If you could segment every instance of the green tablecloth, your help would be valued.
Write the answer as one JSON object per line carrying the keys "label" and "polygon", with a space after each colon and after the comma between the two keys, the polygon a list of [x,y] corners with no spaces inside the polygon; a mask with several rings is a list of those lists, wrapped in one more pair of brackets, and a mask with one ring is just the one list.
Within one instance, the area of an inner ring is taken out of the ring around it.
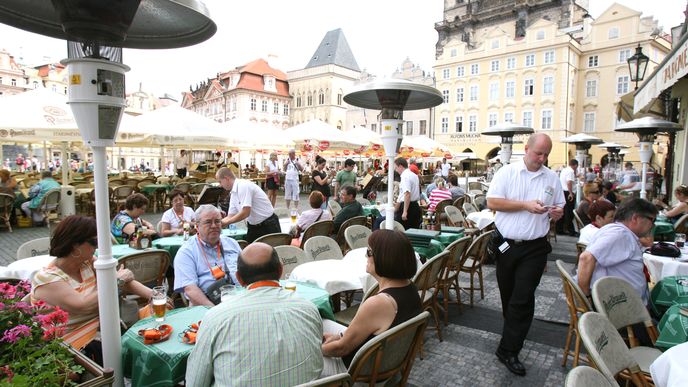
{"label": "green tablecloth", "polygon": [[[173,386],[184,380],[187,360],[193,346],[182,343],[179,336],[191,323],[201,321],[208,309],[202,306],[197,307],[176,309],[167,313],[165,323],[174,327],[170,339],[160,343],[148,345],[143,344],[143,340],[138,334],[138,330],[155,326],[153,318],[144,319],[133,325],[122,337],[122,353],[123,373],[125,377],[131,378],[132,386]],[[309,300],[317,306],[322,317],[334,320],[334,315],[328,293],[324,290],[306,283],[297,283],[296,294],[301,297]],[[280,281],[283,286],[284,281]]]}
{"label": "green tablecloth", "polygon": [[171,190],[174,186],[173,185],[165,184],[150,184],[142,187],[141,190],[142,193],[149,195],[153,193],[158,190],[163,190],[163,189],[167,191]]}
{"label": "green tablecloth", "polygon": [[445,246],[440,240],[433,239],[428,247],[423,247],[413,246],[414,250],[422,257],[428,259],[440,253],[444,250]]}
{"label": "green tablecloth", "polygon": [[449,233],[443,232],[434,239],[442,243],[445,247],[457,240],[463,237],[465,235],[462,233]]}
{"label": "green tablecloth", "polygon": [[142,251],[144,250],[139,250],[129,247],[129,245],[125,244],[122,244],[118,245],[112,245],[112,255],[114,259],[119,259],[124,256],[130,254],[137,253]]}
{"label": "green tablecloth", "polygon": [[660,239],[668,241],[673,241],[675,235],[674,231],[673,224],[667,221],[656,220],[652,232],[655,239]]}
{"label": "green tablecloth", "polygon": [[666,312],[658,325],[659,337],[654,345],[660,349],[665,350],[688,341],[688,317],[680,313],[682,307],[688,309],[688,304],[681,304],[670,307]]}
{"label": "green tablecloth", "polygon": [[379,217],[381,214],[377,207],[373,205],[368,205],[370,206],[363,206],[363,212],[364,216],[368,216]]}
{"label": "green tablecloth", "polygon": [[[152,241],[152,246],[156,248],[163,249],[169,252],[172,259],[175,257],[179,249],[182,245],[184,243],[183,236],[179,235],[173,236],[160,238]],[[236,240],[244,239],[247,233],[247,229],[240,229],[233,229],[235,230],[225,229],[222,230],[222,235],[229,236]]]}
{"label": "green tablecloth", "polygon": [[669,276],[664,278],[655,285],[651,292],[650,299],[651,307],[656,316],[659,318],[672,306],[676,304],[688,304],[688,276]]}

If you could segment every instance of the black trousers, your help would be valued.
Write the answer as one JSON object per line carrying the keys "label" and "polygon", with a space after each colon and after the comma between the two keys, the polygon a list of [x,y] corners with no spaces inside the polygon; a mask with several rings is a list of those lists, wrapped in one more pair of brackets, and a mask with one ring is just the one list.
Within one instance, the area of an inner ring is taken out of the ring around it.
{"label": "black trousers", "polygon": [[516,355],[520,352],[531,325],[534,313],[535,291],[539,283],[547,261],[547,255],[551,250],[551,246],[544,236],[535,240],[518,243],[508,240],[510,247],[506,252],[497,254],[496,274],[501,298],[504,321],[502,336],[499,346],[503,352]]}
{"label": "black trousers", "polygon": [[259,224],[255,225],[247,224],[247,233],[245,238],[248,243],[252,243],[258,238],[265,235],[273,233],[280,233],[281,229],[278,217],[274,214]]}
{"label": "black trousers", "polygon": [[566,201],[564,208],[564,213],[563,217],[559,219],[556,223],[556,232],[560,234],[565,232],[572,234],[576,231],[573,222],[574,218],[573,213],[575,205],[575,191],[573,194],[573,199],[569,201],[569,191],[563,191],[564,196]]}
{"label": "black trousers", "polygon": [[183,178],[186,177],[187,173],[187,169],[185,168],[181,168],[176,170],[177,171],[177,175],[179,178]]}
{"label": "black trousers", "polygon": [[417,201],[410,201],[407,213],[407,220],[402,220],[403,208],[404,202],[400,203],[399,208],[394,215],[394,220],[397,221],[403,225],[405,229],[414,228],[420,228],[422,220],[422,215],[420,207]]}

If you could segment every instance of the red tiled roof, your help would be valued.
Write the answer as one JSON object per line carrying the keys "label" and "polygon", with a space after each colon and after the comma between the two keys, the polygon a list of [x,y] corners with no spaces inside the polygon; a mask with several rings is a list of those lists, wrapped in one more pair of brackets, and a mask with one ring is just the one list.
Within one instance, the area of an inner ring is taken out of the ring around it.
{"label": "red tiled roof", "polygon": [[273,68],[269,66],[268,62],[261,58],[260,58],[239,67],[238,70],[242,73],[246,72],[262,76],[267,74],[275,76],[276,79],[286,81],[287,77],[285,73],[279,70]]}
{"label": "red tiled roof", "polygon": [[[243,73],[236,87],[237,88],[245,89],[263,92],[268,92],[275,93],[264,89],[264,84],[262,75],[258,75],[250,73]],[[287,82],[280,80],[276,80],[276,94],[288,97],[289,95],[289,91]]]}
{"label": "red tiled roof", "polygon": [[39,77],[43,77],[48,76],[49,73],[51,69],[51,67],[57,71],[59,73],[65,69],[64,65],[57,63],[59,64],[46,64],[41,66],[35,67],[39,70],[38,75]]}

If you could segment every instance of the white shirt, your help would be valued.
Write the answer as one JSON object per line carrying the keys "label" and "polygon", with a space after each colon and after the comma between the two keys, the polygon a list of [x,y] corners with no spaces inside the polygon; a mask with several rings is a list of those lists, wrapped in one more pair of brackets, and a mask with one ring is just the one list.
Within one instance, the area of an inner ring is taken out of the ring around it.
{"label": "white shirt", "polygon": [[407,168],[400,175],[401,179],[398,199],[400,203],[403,203],[404,197],[405,192],[410,192],[410,201],[412,202],[420,200],[420,187],[419,180],[418,176]]}
{"label": "white shirt", "polygon": [[[561,187],[563,191],[569,191],[568,184],[567,184],[569,181],[574,182],[575,180],[575,173],[573,169],[569,166],[568,166],[562,170],[559,177],[561,183]],[[575,184],[572,183],[572,190],[575,189]]]}
{"label": "white shirt", "polygon": [[268,171],[271,172],[278,172],[279,170],[279,168],[276,161],[274,162],[270,160],[269,159],[266,163],[266,164],[268,167]]}
{"label": "white shirt", "polygon": [[286,171],[285,180],[294,181],[298,181],[299,170],[297,166],[300,165],[299,161],[296,159],[292,160],[288,158],[286,162],[287,168],[286,166]]}
{"label": "white shirt", "polygon": [[596,233],[600,229],[591,223],[584,227],[580,230],[580,234],[578,242],[580,243],[589,244],[592,239],[592,238]]}
{"label": "white shirt", "polygon": [[448,175],[450,168],[450,164],[448,163],[443,163],[441,166],[441,176],[446,177],[448,177]]}
{"label": "white shirt", "polygon": [[[165,211],[161,219],[162,222],[170,224],[171,229],[177,229],[181,227],[180,220],[176,214],[173,208],[171,208]],[[184,206],[183,209],[182,219],[186,222],[192,222],[195,218],[195,212],[189,207]]]}
{"label": "white shirt", "polygon": [[240,179],[236,179],[232,188],[228,212],[231,216],[241,211],[245,207],[251,208],[249,215],[246,219],[249,224],[254,225],[261,223],[274,214],[274,209],[265,192],[257,185],[251,181]]}
{"label": "white shirt", "polygon": [[184,169],[188,167],[188,159],[186,155],[184,156],[177,156],[175,159],[175,165],[177,169]]}
{"label": "white shirt", "polygon": [[[523,160],[502,167],[495,175],[486,196],[488,198],[500,198],[510,200],[525,201],[540,200],[558,207],[563,207],[565,203],[563,192],[556,173],[543,166],[536,172],[529,172]],[[547,213],[535,214],[524,210],[511,212],[497,211],[495,218],[495,225],[504,238],[519,240],[531,240],[543,237],[549,232],[550,219]]]}

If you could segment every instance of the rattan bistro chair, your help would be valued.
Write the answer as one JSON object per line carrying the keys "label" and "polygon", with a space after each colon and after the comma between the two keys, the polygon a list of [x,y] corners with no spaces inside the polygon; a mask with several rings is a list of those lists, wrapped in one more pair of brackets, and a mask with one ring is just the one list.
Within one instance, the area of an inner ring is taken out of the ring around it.
{"label": "rattan bistro chair", "polygon": [[451,244],[444,249],[450,253],[444,273],[441,274],[440,281],[440,287],[443,293],[443,301],[445,313],[444,316],[444,320],[445,326],[448,325],[448,307],[450,295],[450,291],[452,287],[455,289],[457,299],[456,302],[459,306],[459,309],[462,309],[459,280],[460,265],[466,252],[468,247],[472,240],[471,236],[465,236],[451,243]]}
{"label": "rattan bistro chair", "polygon": [[262,242],[274,247],[287,245],[291,245],[292,235],[285,233],[271,233],[273,234],[268,234],[260,237],[255,240],[255,242]]}
{"label": "rattan bistro chair", "polygon": [[[578,324],[579,316],[592,310],[592,306],[578,285],[564,265],[563,260],[557,260],[556,265],[562,280],[563,289],[566,297],[567,307],[569,311],[570,319],[563,353],[562,366],[566,366],[567,360],[569,356],[573,356],[573,367],[577,367],[581,359],[587,363],[587,358],[580,359],[580,351],[581,339],[578,330]],[[573,351],[571,351],[571,346],[572,340],[576,340],[573,343]]]}
{"label": "rattan bistro chair", "polygon": [[[470,303],[471,307],[473,307],[473,294],[475,290],[480,290],[481,299],[484,299],[484,288],[482,267],[485,253],[486,253],[487,243],[494,231],[488,231],[475,238],[466,252],[459,267],[460,271],[461,272],[469,274],[469,286],[461,289],[469,291]],[[476,287],[474,278],[477,273],[479,286]]]}
{"label": "rattan bistro chair", "polygon": [[315,380],[302,384],[298,385],[294,387],[348,387],[352,386],[352,381],[351,377],[348,372],[346,372],[322,378]]}
{"label": "rattan bistro chair", "polygon": [[596,369],[588,366],[578,366],[569,371],[566,377],[564,387],[618,387],[619,385],[615,381],[611,382],[603,373]]}
{"label": "rattan bistro chair", "polygon": [[275,250],[282,264],[283,268],[282,279],[286,278],[286,275],[291,273],[294,268],[303,263],[308,262],[304,251],[296,246],[286,245],[282,245],[280,246],[276,246]]}
{"label": "rattan bistro chair", "polygon": [[314,236],[327,236],[331,235],[333,228],[333,220],[323,220],[314,223],[307,227],[304,231],[301,238],[301,249],[305,249],[305,244],[307,240]]}
{"label": "rattan bistro chair", "polygon": [[439,341],[442,341],[441,330],[441,326],[439,316],[439,304],[437,298],[440,288],[440,277],[445,269],[450,255],[449,251],[445,250],[429,259],[420,269],[413,279],[414,284],[418,290],[422,305],[423,310],[429,310],[433,316]]}
{"label": "rattan bistro chair", "polygon": [[0,193],[0,222],[9,229],[10,232],[12,232],[12,228],[10,220],[11,215],[14,208],[14,202],[15,198],[11,195],[2,193]]}
{"label": "rattan bistro chair", "polygon": [[347,308],[341,311],[335,313],[335,321],[340,324],[347,326],[349,326],[351,322],[356,314],[360,306],[364,302],[369,298],[375,295],[379,292],[379,284],[376,283],[368,289],[364,294],[360,303],[356,305]]}
{"label": "rattan bistro chair", "polygon": [[304,246],[304,249],[307,259],[312,261],[330,259],[342,259],[343,255],[339,246],[335,240],[326,236],[315,236],[308,239]]}
{"label": "rattan bistro chair", "polygon": [[24,243],[17,249],[16,258],[18,260],[20,259],[49,254],[50,246],[50,237],[44,237],[31,240]]}
{"label": "rattan bistro chair", "polygon": [[368,247],[367,241],[372,232],[368,227],[361,225],[351,225],[346,229],[344,233],[346,242],[349,249],[355,249],[364,247]]}
{"label": "rattan bistro chair", "polygon": [[162,286],[165,275],[171,261],[169,253],[165,250],[159,249],[151,249],[123,256],[118,261],[118,265],[125,265],[123,267],[132,271],[137,281],[147,285],[158,286]]}

